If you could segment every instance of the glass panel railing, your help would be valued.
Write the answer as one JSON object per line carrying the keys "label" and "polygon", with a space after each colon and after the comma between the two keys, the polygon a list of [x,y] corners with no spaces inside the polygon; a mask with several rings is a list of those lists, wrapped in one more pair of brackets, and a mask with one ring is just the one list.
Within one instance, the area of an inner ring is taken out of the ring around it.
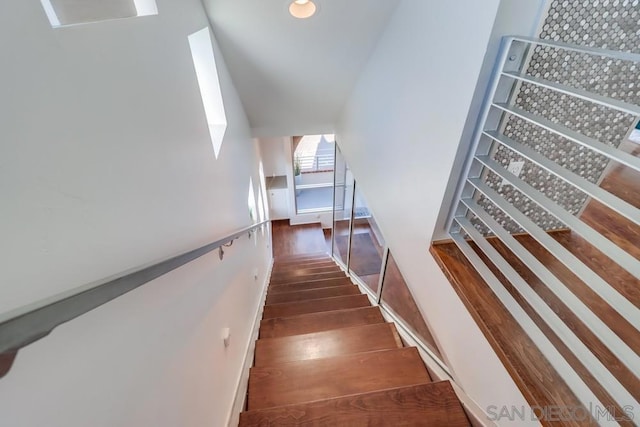
{"label": "glass panel railing", "polygon": [[348,258],[349,236],[351,224],[354,184],[354,179],[338,147],[336,145],[335,166],[334,204],[333,221],[333,228],[332,251],[333,256],[340,262],[346,266],[348,262]]}
{"label": "glass panel railing", "polygon": [[371,299],[377,305],[396,323],[397,327],[420,347],[430,353],[430,357],[443,369],[448,372],[446,365],[442,362],[440,352],[432,335],[384,239],[372,212],[356,182],[339,148],[336,143],[332,245],[332,254],[335,260],[348,270],[350,278],[370,294]]}
{"label": "glass panel railing", "polygon": [[406,323],[406,326],[426,344],[432,352],[441,359],[441,355],[434,339],[412,295],[390,251],[389,252],[384,276],[381,301],[384,306],[392,311]]}
{"label": "glass panel railing", "polygon": [[382,263],[382,259],[384,252],[384,240],[372,214],[362,194],[356,186],[354,201],[353,218],[349,264],[350,273],[360,278],[363,283],[376,294],[378,290]]}

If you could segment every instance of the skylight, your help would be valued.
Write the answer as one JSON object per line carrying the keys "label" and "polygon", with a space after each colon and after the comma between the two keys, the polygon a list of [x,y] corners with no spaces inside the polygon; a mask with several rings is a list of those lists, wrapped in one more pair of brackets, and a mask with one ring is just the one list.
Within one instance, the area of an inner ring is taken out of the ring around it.
{"label": "skylight", "polygon": [[188,37],[196,73],[209,130],[209,132],[216,160],[219,154],[227,126],[227,122],[212,44],[209,28],[205,28],[193,34]]}
{"label": "skylight", "polygon": [[40,0],[46,14],[50,22],[51,26],[55,28],[73,25],[84,24],[110,20],[152,15],[158,15],[157,6],[155,0],[85,0],[81,1],[75,0]]}

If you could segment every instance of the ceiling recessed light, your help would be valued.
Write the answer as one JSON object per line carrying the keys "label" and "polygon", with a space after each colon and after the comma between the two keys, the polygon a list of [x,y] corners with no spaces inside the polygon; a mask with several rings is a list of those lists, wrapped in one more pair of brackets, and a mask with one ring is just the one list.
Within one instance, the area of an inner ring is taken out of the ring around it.
{"label": "ceiling recessed light", "polygon": [[316,11],[316,5],[310,0],[294,0],[289,7],[289,11],[291,15],[297,18],[302,19],[308,18],[314,15]]}

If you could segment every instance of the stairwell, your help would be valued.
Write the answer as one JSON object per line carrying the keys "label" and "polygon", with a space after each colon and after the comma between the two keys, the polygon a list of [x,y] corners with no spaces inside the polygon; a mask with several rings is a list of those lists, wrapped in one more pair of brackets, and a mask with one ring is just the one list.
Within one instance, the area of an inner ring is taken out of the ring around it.
{"label": "stairwell", "polygon": [[415,347],[404,347],[394,324],[385,322],[379,307],[372,307],[368,299],[326,253],[311,253],[276,258],[268,291],[256,347],[254,364],[250,372],[246,409],[240,415],[240,426],[299,425],[355,426],[410,425],[433,426],[470,426],[469,421],[449,381],[433,382]]}

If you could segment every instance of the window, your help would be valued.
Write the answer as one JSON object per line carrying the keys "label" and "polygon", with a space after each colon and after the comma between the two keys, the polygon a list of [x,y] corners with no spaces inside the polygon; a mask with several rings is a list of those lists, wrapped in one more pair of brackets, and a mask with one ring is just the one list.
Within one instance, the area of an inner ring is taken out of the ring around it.
{"label": "window", "polygon": [[209,27],[205,28],[193,34],[188,37],[195,69],[210,135],[215,157],[217,159],[220,151],[227,126],[227,122],[212,44]]}
{"label": "window", "polygon": [[55,28],[60,27],[104,21],[109,20],[152,15],[157,15],[158,12],[155,0],[84,0],[80,1],[76,0],[41,0],[41,3],[50,22],[51,26]]}
{"label": "window", "polygon": [[309,213],[331,210],[333,205],[334,165],[335,136],[331,134],[325,135],[309,135],[293,138],[294,148],[294,182],[296,198],[296,209],[298,214]]}

